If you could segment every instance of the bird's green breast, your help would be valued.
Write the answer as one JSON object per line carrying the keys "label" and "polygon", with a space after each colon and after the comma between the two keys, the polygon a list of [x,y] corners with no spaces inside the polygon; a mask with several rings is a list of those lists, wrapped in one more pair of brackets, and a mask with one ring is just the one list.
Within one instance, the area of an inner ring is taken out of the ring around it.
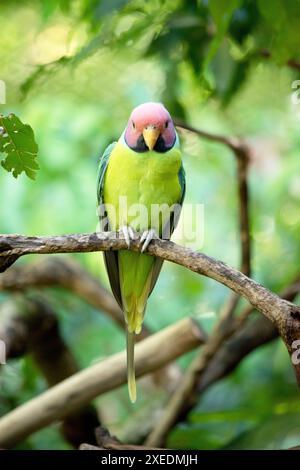
{"label": "bird's green breast", "polygon": [[[156,205],[166,205],[171,206],[180,201],[181,190],[178,175],[181,164],[181,151],[176,147],[165,153],[160,153],[153,151],[141,153],[136,152],[125,146],[122,142],[118,142],[111,153],[105,177],[104,188],[104,202],[107,208],[108,215],[113,229],[117,229],[123,225],[128,224],[137,230],[143,230],[151,227],[158,230],[162,227],[158,220],[150,225],[149,218],[149,214],[151,214],[151,206]],[[116,210],[116,218],[112,215],[112,210]],[[144,215],[140,212],[144,210]]]}

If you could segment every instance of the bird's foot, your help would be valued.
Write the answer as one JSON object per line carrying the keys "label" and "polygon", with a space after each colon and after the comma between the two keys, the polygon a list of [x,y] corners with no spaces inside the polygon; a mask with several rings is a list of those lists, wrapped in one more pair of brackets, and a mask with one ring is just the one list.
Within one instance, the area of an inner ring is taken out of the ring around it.
{"label": "bird's foot", "polygon": [[129,225],[125,225],[121,227],[120,230],[123,234],[124,238],[128,248],[129,249],[131,244],[131,240],[135,240],[135,234],[132,228]]}
{"label": "bird's foot", "polygon": [[144,231],[142,235],[140,240],[140,244],[144,243],[143,244],[141,250],[142,253],[146,250],[150,243],[153,239],[158,238],[158,236],[155,230],[156,229],[151,229]]}

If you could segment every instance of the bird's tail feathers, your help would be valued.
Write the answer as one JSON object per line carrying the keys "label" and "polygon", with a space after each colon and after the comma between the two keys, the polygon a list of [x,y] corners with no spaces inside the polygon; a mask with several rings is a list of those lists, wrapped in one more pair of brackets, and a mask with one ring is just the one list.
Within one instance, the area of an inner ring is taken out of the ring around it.
{"label": "bird's tail feathers", "polygon": [[136,299],[132,298],[131,307],[129,311],[125,309],[124,314],[127,325],[127,375],[129,396],[132,403],[136,401],[137,394],[136,390],[135,369],[134,360],[135,334],[139,334],[141,330],[146,306],[145,299],[137,298]]}
{"label": "bird's tail feathers", "polygon": [[128,331],[138,334],[140,333],[142,326],[144,315],[146,305],[144,299],[136,298],[136,296],[132,296],[130,300],[131,300],[130,304],[126,301],[126,306],[124,310],[124,315],[127,326]]}
{"label": "bird's tail feathers", "polygon": [[143,280],[142,287],[140,278],[132,280],[132,278],[130,284],[127,279],[123,277],[124,270],[120,269],[120,280],[123,310],[127,329],[127,365],[128,387],[130,399],[133,403],[136,401],[136,386],[134,360],[134,356],[135,334],[139,334],[141,332],[147,301],[151,287],[152,271],[152,267],[150,264],[150,268],[145,279]]}
{"label": "bird's tail feathers", "polygon": [[130,332],[127,328],[127,372],[128,390],[130,399],[132,403],[135,403],[137,394],[136,393],[135,367],[134,362],[134,358],[135,336],[135,332]]}

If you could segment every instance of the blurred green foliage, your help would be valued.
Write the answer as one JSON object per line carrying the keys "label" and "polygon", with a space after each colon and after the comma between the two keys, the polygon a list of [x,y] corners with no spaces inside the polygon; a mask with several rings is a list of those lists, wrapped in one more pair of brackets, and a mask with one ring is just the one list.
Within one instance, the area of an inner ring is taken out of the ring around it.
{"label": "blurred green foliage", "polygon": [[[287,285],[300,270],[300,211],[299,138],[300,106],[291,102],[292,84],[300,72],[286,66],[287,61],[300,59],[298,44],[300,4],[297,0],[258,1],[120,0],[31,0],[20,2],[2,1],[0,18],[1,58],[0,79],[7,83],[7,103],[0,112],[6,115],[12,112],[33,127],[39,147],[39,171],[35,182],[23,177],[16,180],[4,171],[0,171],[0,232],[5,233],[22,233],[31,235],[94,231],[97,225],[96,208],[96,174],[98,157],[108,144],[120,135],[133,106],[148,100],[163,101],[175,117],[212,132],[246,137],[253,150],[250,173],[253,274],[257,280],[277,291]],[[231,376],[210,388],[203,396],[185,424],[177,426],[169,437],[168,446],[180,448],[284,448],[300,443],[298,392],[285,348],[279,340],[252,353]],[[186,202],[205,204],[205,234],[203,246],[197,248],[234,266],[239,263],[239,249],[235,161],[229,150],[215,143],[208,143],[185,131],[181,135],[187,179]],[[155,331],[193,313],[202,315],[202,324],[210,330],[228,293],[223,286],[176,266],[165,264],[158,283],[149,301],[146,322]],[[82,367],[124,348],[124,335],[107,317],[71,294],[58,289],[47,289],[45,295],[59,316],[63,333]],[[142,416],[164,400],[164,392],[140,385],[139,402],[133,408],[129,403],[125,386],[96,400],[106,425],[116,434],[123,436],[129,421],[138,427]],[[45,384],[30,357],[10,362],[1,371],[0,414],[4,413],[45,389]],[[53,425],[21,443],[20,448],[67,448]],[[98,253],[73,256],[107,285],[102,259]],[[178,361],[185,368],[192,358],[193,352]],[[33,258],[29,257],[19,262],[30,263]]]}

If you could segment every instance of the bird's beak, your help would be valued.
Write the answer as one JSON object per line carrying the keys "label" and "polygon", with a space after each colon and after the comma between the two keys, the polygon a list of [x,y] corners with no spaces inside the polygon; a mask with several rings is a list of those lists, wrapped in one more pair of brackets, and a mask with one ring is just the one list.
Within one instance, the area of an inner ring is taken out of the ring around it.
{"label": "bird's beak", "polygon": [[149,150],[153,150],[154,147],[160,134],[160,130],[156,127],[152,126],[148,126],[144,128],[143,133],[143,137],[146,144],[149,149]]}

